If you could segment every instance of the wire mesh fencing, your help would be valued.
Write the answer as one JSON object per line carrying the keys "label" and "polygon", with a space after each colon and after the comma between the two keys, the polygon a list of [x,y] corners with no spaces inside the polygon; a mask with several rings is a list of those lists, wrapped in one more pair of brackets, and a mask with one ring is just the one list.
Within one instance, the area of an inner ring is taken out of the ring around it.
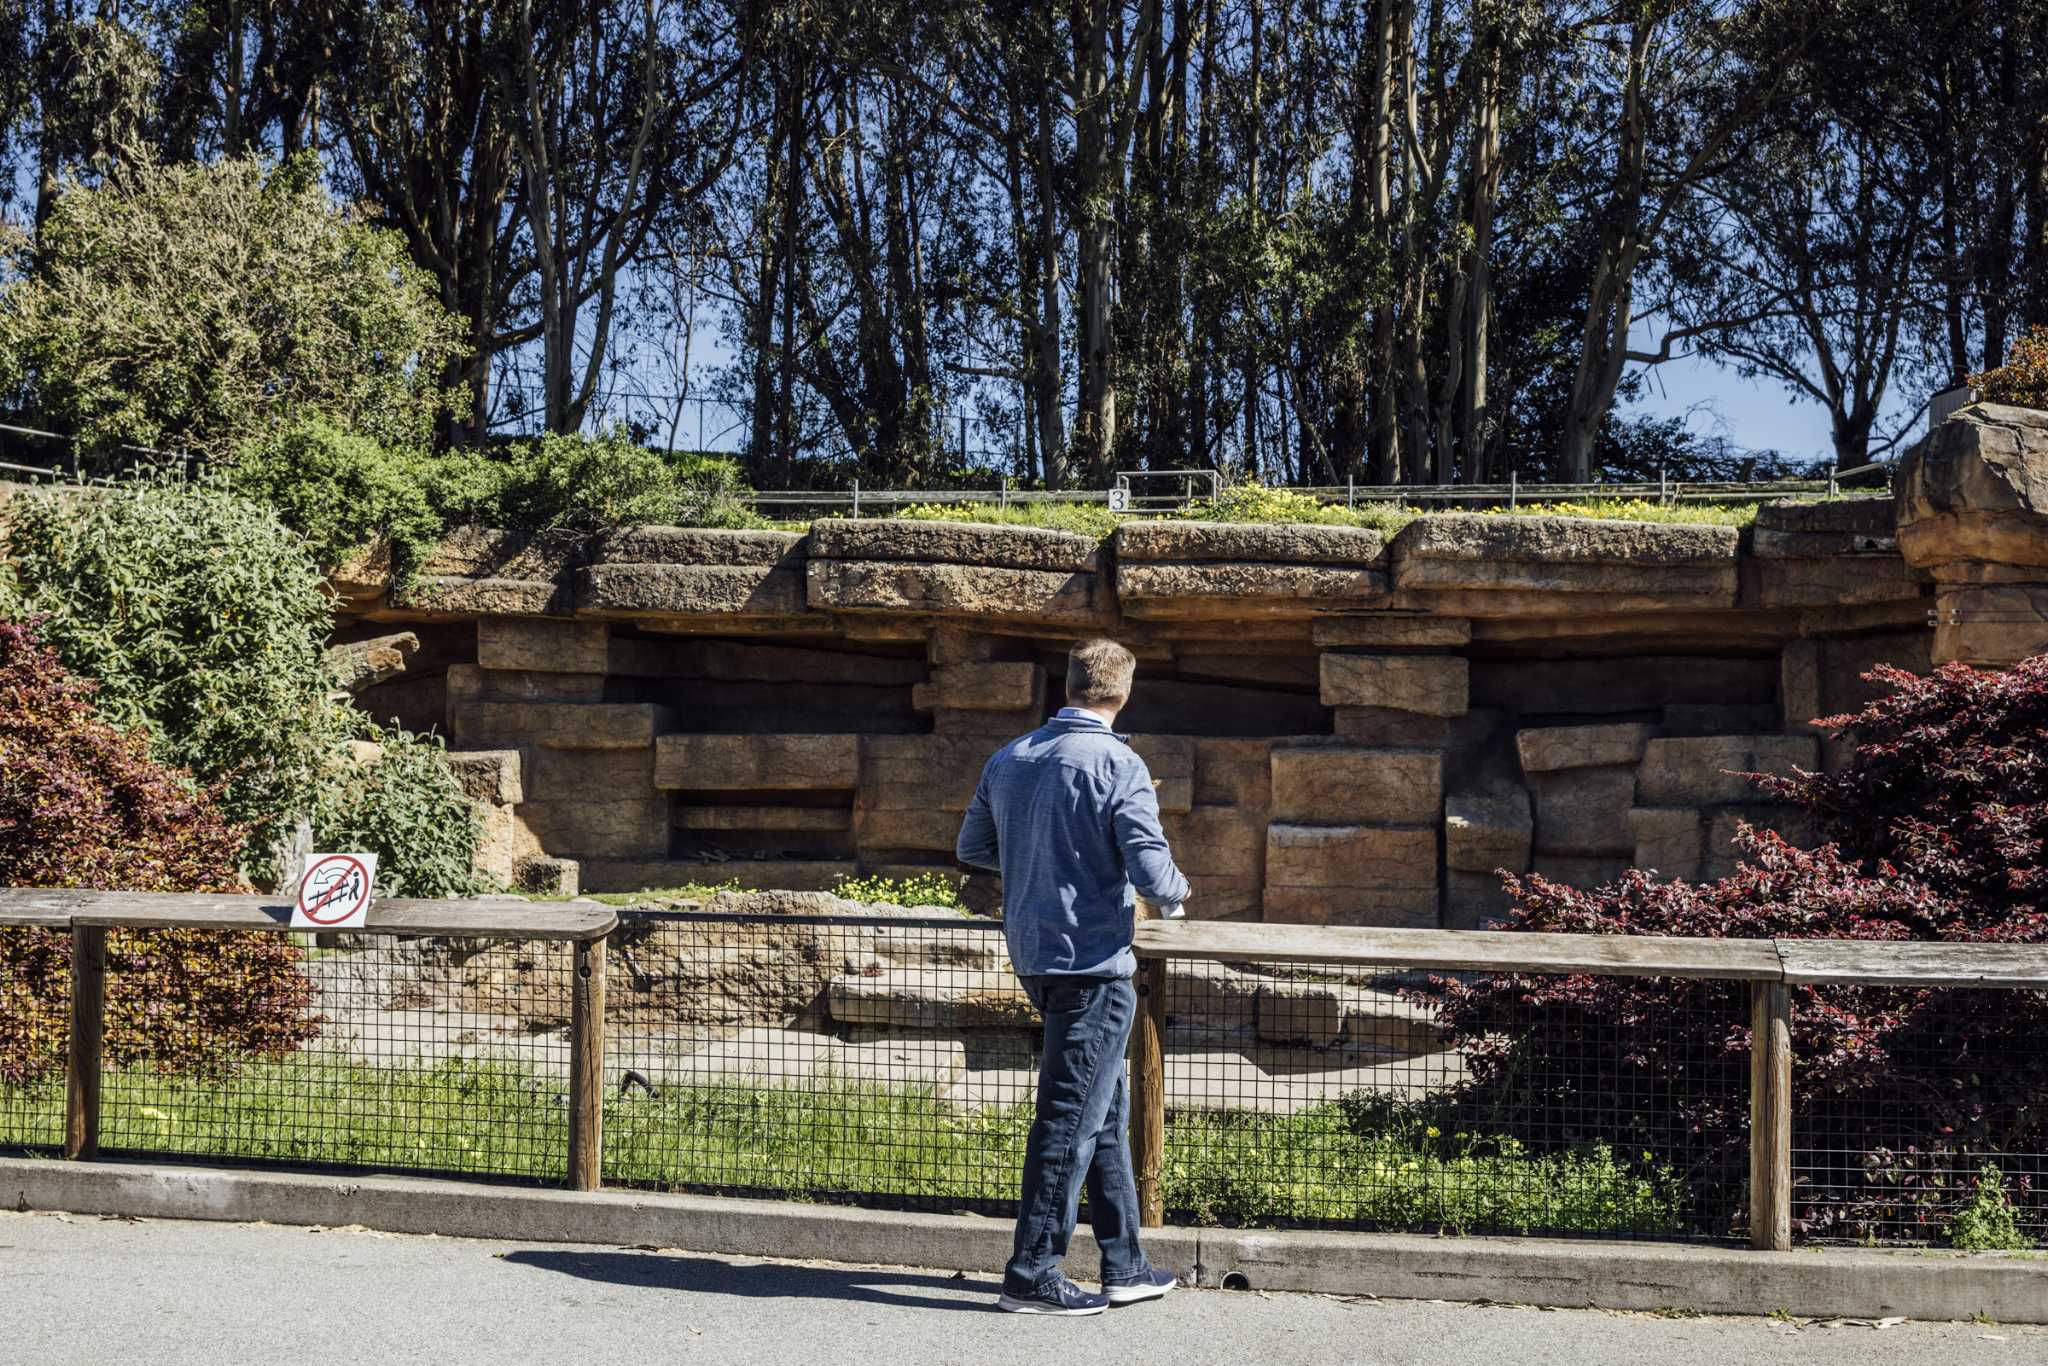
{"label": "wire mesh fencing", "polygon": [[33,926],[0,926],[0,1150],[52,1151],[62,1145],[65,1124],[66,1060],[69,1032],[67,991],[70,939],[69,931]]}
{"label": "wire mesh fencing", "polygon": [[1746,1009],[1738,984],[1635,979],[1630,988],[1664,992],[1671,1007],[1645,1017],[1599,1008],[1614,979],[1426,973],[1330,964],[1254,967],[1176,961],[1169,977],[1165,1067],[1166,1159],[1163,1196],[1169,1220],[1454,1233],[1665,1238],[1729,1236],[1740,1224],[1746,1151],[1747,1059],[1727,1046]]}
{"label": "wire mesh fencing", "polygon": [[1038,1061],[1038,1018],[1009,969],[999,923],[975,920],[625,912],[612,938],[608,983],[604,1178],[607,1183],[994,1214],[1012,1211],[1033,1108]]}
{"label": "wire mesh fencing", "polygon": [[[555,941],[405,938],[372,934],[331,936],[321,946],[269,932],[130,931],[109,942],[99,1139],[102,1151],[492,1175],[559,1181],[566,1171],[571,945]],[[203,972],[206,990],[191,989]]]}
{"label": "wire mesh fencing", "polygon": [[[1500,969],[1454,974],[1331,960],[1274,966],[1179,958],[1164,965],[1164,1161],[1157,1190],[1169,1221],[1479,1234],[1718,1239],[1748,1232],[1751,988],[1734,980],[1525,969],[1503,954]],[[1012,1212],[1035,1103],[1041,1023],[1011,971],[999,922],[962,917],[627,912],[609,935],[602,1064],[602,1175],[607,1184],[1008,1216]],[[108,933],[97,1137],[105,1153],[494,1176],[555,1183],[569,1177],[576,948],[569,939],[334,936],[181,929]],[[2048,991],[1828,983],[1790,988],[1793,1229],[1804,1240],[2018,1248],[2047,1242]],[[0,1148],[46,1151],[64,1144],[68,933],[0,930]],[[1898,968],[1870,945],[1866,981]]]}
{"label": "wire mesh fencing", "polygon": [[1950,1244],[1982,1250],[2011,1250],[2048,1241],[2048,1048],[2048,993],[2024,989],[1828,986],[1798,989],[1794,997],[1793,1221],[1799,1236],[1814,1242]]}

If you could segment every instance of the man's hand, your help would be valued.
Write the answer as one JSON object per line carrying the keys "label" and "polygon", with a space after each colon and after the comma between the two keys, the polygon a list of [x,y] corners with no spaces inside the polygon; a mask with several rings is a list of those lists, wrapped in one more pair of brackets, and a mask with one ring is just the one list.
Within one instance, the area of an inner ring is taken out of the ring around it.
{"label": "man's hand", "polygon": [[1179,901],[1162,903],[1157,907],[1159,918],[1165,920],[1177,920],[1185,917],[1184,903]]}

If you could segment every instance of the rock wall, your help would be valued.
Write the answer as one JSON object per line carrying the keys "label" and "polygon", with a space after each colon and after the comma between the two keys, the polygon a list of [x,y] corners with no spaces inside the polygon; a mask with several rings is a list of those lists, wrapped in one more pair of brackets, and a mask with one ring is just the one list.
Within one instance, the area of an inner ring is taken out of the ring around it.
{"label": "rock wall", "polygon": [[1196,886],[1191,915],[1311,923],[1475,926],[1501,910],[1498,869],[1594,886],[1632,865],[1695,878],[1725,872],[1741,821],[1803,834],[1793,812],[1761,801],[1743,773],[1841,764],[1848,749],[1812,724],[1869,696],[1862,674],[1880,661],[1923,672],[1945,657],[2002,663],[2048,641],[2048,415],[1969,408],[1906,460],[1899,499],[1867,497],[1767,506],[1750,529],[1487,515],[1424,517],[1390,538],[1360,528],[1127,522],[1109,542],[1033,528],[890,521],[824,521],[808,535],[636,527],[583,543],[473,534],[452,539],[413,584],[394,589],[372,556],[343,575],[347,644],[405,631],[419,639],[403,673],[358,694],[371,710],[446,732],[491,820],[490,869],[502,876],[609,891],[709,880],[788,889],[823,888],[844,873],[949,869],[957,824],[988,754],[1061,704],[1065,653],[1078,638],[1110,634],[1139,656],[1138,692],[1122,721],[1152,769],[1173,848]]}

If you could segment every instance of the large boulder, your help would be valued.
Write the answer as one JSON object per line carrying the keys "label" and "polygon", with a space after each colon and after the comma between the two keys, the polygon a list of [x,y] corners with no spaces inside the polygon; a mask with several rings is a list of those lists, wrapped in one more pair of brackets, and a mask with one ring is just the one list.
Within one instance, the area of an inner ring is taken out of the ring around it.
{"label": "large boulder", "polygon": [[2048,648],[2048,411],[1976,403],[1950,416],[1904,457],[1895,478],[1899,546],[1910,565],[1931,572],[1937,584],[1935,662],[1958,661],[1998,668]]}
{"label": "large boulder", "polygon": [[1962,409],[1936,427],[1902,459],[1896,478],[1896,518],[1898,543],[1913,565],[1929,567],[1965,561],[2048,567],[2048,411],[1977,403]]}
{"label": "large boulder", "polygon": [[832,519],[817,521],[810,534],[810,556],[815,559],[885,561],[981,565],[1045,571],[1096,573],[1102,568],[1101,543],[1081,534],[1028,526],[887,519]]}
{"label": "large boulder", "polygon": [[1116,603],[1103,567],[1101,544],[1089,537],[1041,528],[967,523],[834,519],[817,523],[809,536],[808,601],[813,608],[846,613],[908,613],[997,624],[1036,624],[1082,630],[1108,627],[1116,621]]}

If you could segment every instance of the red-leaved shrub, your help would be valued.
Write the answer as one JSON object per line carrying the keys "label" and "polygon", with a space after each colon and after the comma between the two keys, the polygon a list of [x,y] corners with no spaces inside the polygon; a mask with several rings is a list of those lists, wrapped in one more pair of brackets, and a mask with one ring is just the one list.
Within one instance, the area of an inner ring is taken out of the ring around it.
{"label": "red-leaved shrub", "polygon": [[1822,720],[1832,730],[1853,730],[1859,743],[1853,764],[1836,773],[1759,780],[1768,791],[1806,806],[1817,816],[1821,834],[1873,870],[1894,868],[1931,887],[1951,904],[1954,920],[1916,938],[2035,941],[2048,936],[2048,655],[2038,655],[2002,673],[1949,664],[1924,677],[1881,665],[1869,676],[1893,689],[1858,712]]}
{"label": "red-leaved shrub", "polygon": [[[145,891],[232,891],[241,883],[235,866],[245,832],[223,819],[210,792],[196,790],[181,774],[150,760],[142,733],[118,731],[96,717],[91,702],[94,685],[70,675],[27,627],[0,622],[0,885]],[[105,1056],[110,1064],[145,1062],[169,1071],[228,1071],[245,1058],[286,1054],[312,1037],[311,985],[298,969],[301,953],[281,934],[118,930],[109,934]],[[0,928],[0,1083],[18,1084],[50,1075],[62,1067],[68,1029],[69,937],[54,930]]]}
{"label": "red-leaved shrub", "polygon": [[[1843,772],[1758,781],[1811,809],[1830,845],[1804,852],[1768,832],[1744,832],[1744,861],[1733,875],[1705,885],[1657,881],[1638,871],[1591,893],[1533,878],[1508,880],[1516,901],[1508,928],[1533,931],[1709,937],[2040,942],[2048,939],[2043,847],[2048,838],[2048,656],[2002,674],[1947,665],[1925,678],[1885,668],[1872,675],[1894,689],[1858,713],[1825,722],[1855,732],[1860,748]],[[2041,993],[1828,986],[1794,989],[1794,1141],[1812,1178],[1795,1193],[1795,1224],[1808,1235],[1859,1236],[1902,1226],[1938,1236],[1984,1162],[2048,1149],[2048,1000]],[[1655,1097],[1629,1116],[1633,1135],[1689,1158],[1688,1177],[1707,1228],[1727,1233],[1738,1223],[1746,1166],[1750,1036],[1745,989],[1738,984],[1659,978],[1519,975],[1440,983],[1447,1036],[1471,1062],[1465,1101],[1548,1140],[1595,1141],[1587,1126],[1616,1115],[1615,1097]],[[2039,1222],[2045,1191],[2023,1173],[2011,1193],[2024,1218]]]}

